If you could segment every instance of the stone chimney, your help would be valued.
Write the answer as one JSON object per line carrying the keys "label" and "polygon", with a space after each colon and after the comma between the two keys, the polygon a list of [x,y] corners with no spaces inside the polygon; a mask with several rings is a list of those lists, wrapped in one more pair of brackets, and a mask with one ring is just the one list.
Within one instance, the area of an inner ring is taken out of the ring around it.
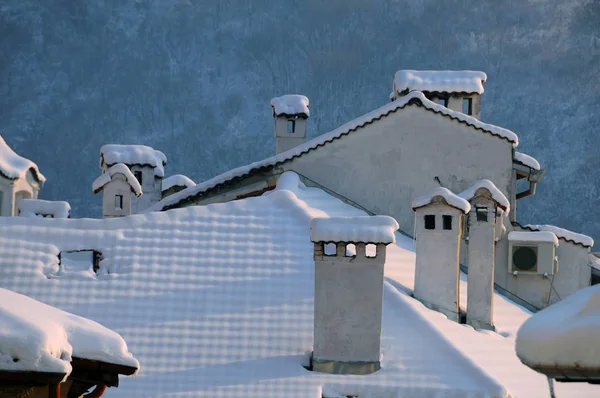
{"label": "stone chimney", "polygon": [[[365,216],[350,218],[316,218],[311,221],[311,239],[314,245],[315,279],[314,304],[314,349],[312,361],[313,370],[326,373],[349,374],[366,374],[376,372],[380,367],[380,351],[382,320],[384,267],[387,245],[396,241],[394,233],[398,228],[398,224],[393,218],[385,216]],[[325,252],[326,243],[335,243],[336,247],[335,253],[330,254]]]}
{"label": "stone chimney", "polygon": [[467,216],[467,230],[463,233],[468,236],[467,246],[468,258],[467,323],[477,329],[495,330],[493,323],[493,300],[494,284],[495,250],[496,242],[503,237],[496,234],[499,230],[497,225],[503,223],[503,218],[510,211],[509,202],[505,195],[489,180],[481,180],[459,195],[470,202],[471,209]]}
{"label": "stone chimney", "polygon": [[132,214],[132,199],[140,197],[143,194],[141,185],[131,171],[125,164],[117,163],[108,169],[93,182],[93,193],[97,193],[103,190],[102,210],[104,218],[109,218],[127,216]]}
{"label": "stone chimney", "polygon": [[469,115],[479,119],[481,114],[481,96],[484,92],[483,83],[487,80],[487,76],[484,72],[467,70],[453,71],[441,70],[437,71],[398,70],[395,75],[392,93],[390,97],[393,101],[413,91],[421,91],[430,100],[449,109]]}
{"label": "stone chimney", "polygon": [[273,110],[274,124],[274,130],[276,145],[276,154],[284,152],[305,142],[306,136],[307,120],[310,116],[309,107],[309,101],[307,97],[300,95],[286,95],[271,99],[271,105]]}
{"label": "stone chimney", "polygon": [[470,204],[464,199],[456,195],[446,188],[438,187],[427,195],[417,198],[413,202],[412,207],[415,212],[416,264],[414,290],[414,297],[421,301],[428,308],[444,313],[450,319],[457,322],[460,320],[459,305],[459,279],[460,268],[459,257],[463,214],[470,212]]}

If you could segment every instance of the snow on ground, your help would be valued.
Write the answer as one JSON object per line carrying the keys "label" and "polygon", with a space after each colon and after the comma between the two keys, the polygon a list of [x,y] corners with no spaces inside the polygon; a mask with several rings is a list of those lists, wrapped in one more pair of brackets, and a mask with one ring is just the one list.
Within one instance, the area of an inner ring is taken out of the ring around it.
{"label": "snow on ground", "polygon": [[527,231],[511,231],[508,235],[508,241],[533,242],[548,242],[552,243],[558,247],[559,243],[557,236],[553,233],[549,231],[537,231],[531,232]]}
{"label": "snow on ground", "polygon": [[162,191],[165,191],[175,186],[181,186],[186,188],[196,186],[195,182],[186,176],[180,174],[176,174],[164,179],[162,182]]}
{"label": "snow on ground", "polygon": [[72,357],[95,360],[139,368],[139,362],[128,352],[126,342],[116,333],[91,320],[67,313],[20,294],[0,288],[0,371],[30,371],[64,373],[68,375],[71,371],[70,361]]}
{"label": "snow on ground", "polygon": [[33,174],[41,183],[47,179],[39,172],[37,165],[33,162],[20,156],[13,151],[4,140],[0,134],[0,175],[3,175],[10,179],[24,178],[29,170],[33,170]]}
{"label": "snow on ground", "polygon": [[542,168],[541,167],[538,161],[529,155],[516,151],[514,153],[514,160],[515,160],[534,170],[539,170]]}
{"label": "snow on ground", "polygon": [[587,247],[594,247],[594,240],[590,237],[586,235],[581,234],[558,227],[550,225],[533,225],[529,224],[524,226],[524,228],[533,230],[538,231],[548,231],[554,233],[557,237],[570,241],[581,244]]}
{"label": "snow on ground", "polygon": [[92,187],[94,193],[98,192],[107,184],[112,181],[112,177],[116,174],[122,174],[125,178],[127,182],[136,196],[140,196],[143,194],[141,185],[140,184],[131,171],[125,164],[121,163],[117,163],[109,168],[108,170],[101,175],[93,182]]}
{"label": "snow on ground", "polygon": [[479,181],[474,184],[469,188],[457,195],[470,202],[476,193],[480,188],[484,188],[488,190],[492,196],[492,197],[505,211],[505,215],[509,214],[510,208],[510,202],[506,197],[496,186],[492,181],[485,179]]}
{"label": "snow on ground", "polygon": [[68,202],[62,201],[50,201],[35,199],[22,199],[20,206],[21,211],[20,216],[26,217],[47,216],[51,216],[55,218],[67,218],[70,216],[71,208]]}
{"label": "snow on ground", "polygon": [[128,145],[108,144],[101,147],[100,167],[103,167],[103,164],[109,167],[118,163],[123,163],[130,166],[135,165],[147,165],[154,168],[155,175],[159,177],[164,177],[164,167],[167,163],[167,159],[163,152],[144,145]]}
{"label": "snow on ground", "polygon": [[526,321],[519,330],[516,341],[516,348],[518,356],[526,363],[531,365],[591,368],[600,369],[600,285],[595,285],[576,292],[555,304],[540,311]]}
{"label": "snow on ground", "polygon": [[[388,246],[383,315],[382,370],[367,376],[346,376],[321,374],[304,370],[313,341],[313,314],[314,264],[309,225],[313,217],[354,217],[366,214],[315,188],[302,187],[296,174],[288,173],[281,176],[277,189],[259,197],[231,202],[106,220],[71,220],[8,218],[0,233],[0,285],[99,322],[121,334],[142,366],[139,377],[123,380],[111,397],[275,397],[320,398],[322,391],[370,397],[509,397],[549,397],[546,379],[520,363],[514,351],[514,333],[530,314],[502,297],[495,295],[495,317],[497,329],[508,337],[454,323],[410,297],[414,281],[414,241],[396,233],[396,243]],[[103,253],[100,274],[93,280],[47,279],[58,271],[58,251],[95,248]],[[563,396],[591,397],[600,394],[599,386],[576,384],[556,386]],[[466,303],[466,281],[461,281],[461,300]]]}
{"label": "snow on ground", "polygon": [[415,198],[412,203],[412,209],[415,210],[421,207],[431,204],[434,198],[440,196],[446,201],[448,205],[456,208],[464,213],[468,213],[470,211],[471,207],[469,202],[463,198],[455,194],[448,189],[443,187],[437,187],[427,194],[419,197]]}
{"label": "snow on ground", "polygon": [[272,98],[270,102],[274,112],[276,116],[283,115],[306,115],[306,118],[310,116],[309,106],[309,102],[308,98],[302,95],[297,95],[294,94],[290,95],[284,95],[276,98]]}
{"label": "snow on ground", "polygon": [[395,232],[399,227],[398,223],[392,217],[386,216],[361,216],[357,217],[329,217],[315,218],[311,221],[310,228],[310,233],[311,241],[316,242],[332,242],[391,243],[395,243]]}
{"label": "snow on ground", "polygon": [[487,80],[487,76],[484,72],[464,70],[460,71],[428,71],[406,70],[400,70],[395,73],[394,84],[395,91],[400,94],[406,90],[415,91],[438,92],[445,92],[449,93],[456,92],[474,93],[481,94],[484,92],[483,83]]}
{"label": "snow on ground", "polygon": [[291,159],[332,141],[358,129],[362,126],[406,106],[413,100],[420,102],[425,108],[465,123],[479,130],[484,131],[507,140],[512,143],[513,147],[518,146],[518,136],[512,131],[493,125],[484,123],[475,118],[437,104],[429,100],[420,92],[412,92],[371,112],[357,118],[327,133],[321,135],[311,140],[272,157],[233,169],[206,181],[167,197],[147,210],[151,211],[160,210],[235,178],[244,176],[256,169],[269,166],[273,166]]}

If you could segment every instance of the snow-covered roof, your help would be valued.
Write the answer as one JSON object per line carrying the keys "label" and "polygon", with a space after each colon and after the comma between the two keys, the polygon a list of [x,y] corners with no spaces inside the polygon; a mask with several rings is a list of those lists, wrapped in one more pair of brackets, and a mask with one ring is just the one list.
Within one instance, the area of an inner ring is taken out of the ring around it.
{"label": "snow-covered roof", "polygon": [[291,94],[289,95],[285,95],[278,97],[272,98],[270,102],[275,116],[295,116],[308,117],[310,116],[309,105],[309,101],[307,97],[302,95]]}
{"label": "snow-covered roof", "polygon": [[35,199],[22,199],[20,206],[21,211],[20,216],[26,217],[37,216],[51,216],[55,218],[69,218],[71,210],[69,203],[64,201],[50,201]]}
{"label": "snow-covered roof", "polygon": [[126,343],[119,334],[93,321],[68,313],[7,289],[0,288],[0,371],[29,371],[70,374],[72,357],[93,360],[130,367],[139,368],[139,363],[128,350]]}
{"label": "snow-covered roof", "polygon": [[100,167],[102,168],[111,166],[118,163],[122,163],[129,166],[136,165],[146,165],[154,168],[154,174],[158,177],[164,177],[164,167],[167,163],[167,157],[160,151],[144,145],[128,145],[108,144],[101,147]]}
{"label": "snow-covered roof", "polygon": [[110,182],[115,174],[121,174],[125,177],[126,181],[130,186],[132,191],[136,196],[140,196],[143,194],[141,185],[140,184],[131,171],[125,164],[121,163],[117,163],[109,168],[109,169],[97,178],[92,184],[93,192],[96,193],[103,189],[104,186]]}
{"label": "snow-covered roof", "polygon": [[248,175],[256,171],[276,166],[291,160],[356,131],[390,114],[398,111],[408,106],[420,106],[434,113],[467,125],[479,131],[490,134],[511,143],[515,148],[518,144],[518,138],[516,134],[509,130],[496,126],[484,123],[477,119],[459,112],[454,111],[430,101],[420,92],[412,92],[369,113],[368,113],[316,138],[282,153],[248,165],[236,168],[165,198],[161,201],[146,210],[151,211],[164,210],[174,207],[179,203],[234,179]]}
{"label": "snow-covered roof", "polygon": [[542,168],[541,167],[538,161],[529,155],[526,154],[521,152],[515,151],[514,154],[514,160],[534,170],[539,170]]}
{"label": "snow-covered roof", "polygon": [[487,76],[484,72],[467,70],[457,71],[440,70],[436,71],[399,70],[395,73],[394,82],[394,91],[401,95],[409,91],[435,92],[452,93],[473,93],[482,94],[484,91],[483,84],[486,80]]}
{"label": "snow-covered roof", "polygon": [[176,174],[162,180],[162,190],[163,192],[173,187],[178,186],[189,188],[195,186],[195,182],[186,176],[180,174]]}
{"label": "snow-covered roof", "polygon": [[362,216],[358,217],[328,217],[314,218],[310,224],[310,233],[311,241],[316,242],[342,242],[365,243],[384,243],[389,244],[395,242],[395,233],[399,226],[394,218],[387,216]]}
{"label": "snow-covered roof", "polygon": [[548,231],[553,233],[559,238],[572,243],[581,245],[590,248],[594,246],[594,240],[590,237],[586,235],[577,233],[561,228],[555,226],[547,225],[535,225],[529,224],[522,227],[525,229],[536,231]]}
{"label": "snow-covered roof", "polygon": [[429,205],[433,202],[434,198],[438,197],[442,197],[446,202],[450,206],[456,208],[464,213],[468,213],[470,211],[471,207],[469,202],[463,198],[455,194],[448,189],[443,187],[437,187],[427,194],[416,198],[413,200],[412,205],[413,210]]}
{"label": "snow-covered roof", "polygon": [[519,329],[516,340],[516,349],[518,357],[525,363],[534,367],[556,367],[573,368],[577,370],[596,369],[596,373],[600,376],[600,285],[595,285],[577,291],[558,302],[540,311],[528,319]]}
{"label": "snow-covered roof", "polygon": [[36,164],[30,160],[24,158],[15,153],[7,144],[0,134],[0,175],[12,180],[19,178],[25,178],[28,171],[31,171],[34,178],[41,183],[45,182],[45,177],[40,172]]}
{"label": "snow-covered roof", "polygon": [[557,236],[553,233],[548,231],[511,231],[508,235],[508,241],[531,242],[548,242],[552,243],[558,247],[559,243]]}
{"label": "snow-covered roof", "polygon": [[[382,370],[365,376],[323,374],[305,370],[313,343],[314,273],[313,248],[308,227],[314,217],[354,217],[367,215],[316,188],[305,188],[293,172],[280,177],[277,188],[262,196],[217,204],[135,215],[116,219],[44,220],[9,217],[0,229],[0,285],[101,323],[121,334],[143,367],[136,378],[124,380],[111,397],[167,397],[182,396],[234,398],[242,396],[268,398],[294,398],[321,397],[323,391],[349,396],[372,397],[509,397],[548,398],[547,379],[521,363],[514,352],[514,334],[530,314],[502,296],[494,294],[494,320],[498,333],[484,332],[451,321],[411,297],[415,273],[414,241],[396,232],[396,243],[387,246],[383,303]],[[58,270],[57,254],[61,251],[93,248],[104,254],[96,279],[47,278]],[[598,397],[600,387],[582,384],[556,384],[557,396]],[[461,302],[466,304],[466,276],[461,274]]]}
{"label": "snow-covered roof", "polygon": [[508,214],[510,210],[510,202],[506,197],[495,185],[491,180],[483,179],[478,181],[469,188],[458,195],[468,201],[470,201],[476,194],[479,189],[483,188],[489,191],[493,200],[495,200],[498,205],[505,210],[505,213]]}

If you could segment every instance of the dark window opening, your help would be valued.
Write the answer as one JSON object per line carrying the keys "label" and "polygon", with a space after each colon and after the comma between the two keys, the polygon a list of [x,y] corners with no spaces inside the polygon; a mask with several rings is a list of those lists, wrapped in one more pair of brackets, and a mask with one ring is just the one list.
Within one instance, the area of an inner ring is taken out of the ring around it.
{"label": "dark window opening", "polygon": [[122,210],[123,208],[123,195],[116,195],[115,198],[115,209],[118,210]]}
{"label": "dark window opening", "polygon": [[448,98],[438,98],[437,100],[437,104],[442,105],[440,106],[448,107]]}
{"label": "dark window opening", "polygon": [[435,215],[425,215],[424,218],[424,223],[425,229],[430,230],[434,230],[435,228]]}
{"label": "dark window opening", "polygon": [[291,134],[294,133],[295,133],[295,120],[288,120],[287,123],[287,132]]}
{"label": "dark window opening", "polygon": [[472,115],[472,99],[470,98],[464,98],[463,101],[463,113],[468,115]]}
{"label": "dark window opening", "polygon": [[476,208],[477,220],[479,222],[487,222],[488,220],[488,213],[487,208],[483,207],[478,207]]}
{"label": "dark window opening", "polygon": [[442,216],[443,222],[443,229],[446,230],[452,230],[452,216],[448,215],[444,215]]}
{"label": "dark window opening", "polygon": [[142,183],[142,171],[135,171],[134,174],[135,177],[141,186]]}

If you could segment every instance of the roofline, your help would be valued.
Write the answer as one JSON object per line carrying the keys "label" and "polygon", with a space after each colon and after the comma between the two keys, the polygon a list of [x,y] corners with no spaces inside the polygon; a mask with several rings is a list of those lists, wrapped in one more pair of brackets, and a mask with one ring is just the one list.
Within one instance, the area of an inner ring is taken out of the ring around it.
{"label": "roofline", "polygon": [[[593,246],[589,246],[584,244],[583,243],[574,241],[574,240],[559,236],[555,234],[556,235],[558,239],[577,245],[581,246],[585,248],[590,248]],[[516,221],[512,221],[511,223],[513,226],[517,226],[525,230],[533,232],[541,232],[541,230],[532,228],[528,226],[525,226]]]}
{"label": "roofline", "polygon": [[22,371],[24,370],[16,371],[0,370],[0,382],[8,381],[9,382],[16,382],[37,384],[41,385],[61,383],[65,378],[67,374],[65,373],[48,372],[30,371]]}
{"label": "roofline", "polygon": [[[159,210],[163,211],[176,208],[183,203],[188,203],[202,196],[206,193],[230,183],[239,180],[256,173],[269,170],[293,160],[336,140],[340,139],[366,126],[374,123],[409,106],[415,105],[427,111],[458,122],[474,129],[488,134],[505,141],[512,146],[516,145],[516,142],[493,132],[477,126],[471,123],[466,120],[462,120],[456,117],[425,106],[420,98],[412,98],[405,103],[390,109],[386,112],[367,120],[362,123],[343,132],[323,142],[317,144],[287,158],[267,165],[259,166],[249,170],[245,173],[214,185],[169,205],[162,206]],[[262,161],[269,159],[267,158]]]}
{"label": "roofline", "polygon": [[[409,94],[409,93],[414,91],[418,91],[422,92],[426,96],[430,95],[433,96],[445,96],[449,94],[456,96],[463,95],[476,95],[480,96],[483,95],[475,91],[468,92],[466,91],[459,91],[461,92],[453,91],[422,91],[410,88],[406,88],[403,90],[396,93],[402,96]],[[484,82],[486,81],[482,81],[482,83]]]}

